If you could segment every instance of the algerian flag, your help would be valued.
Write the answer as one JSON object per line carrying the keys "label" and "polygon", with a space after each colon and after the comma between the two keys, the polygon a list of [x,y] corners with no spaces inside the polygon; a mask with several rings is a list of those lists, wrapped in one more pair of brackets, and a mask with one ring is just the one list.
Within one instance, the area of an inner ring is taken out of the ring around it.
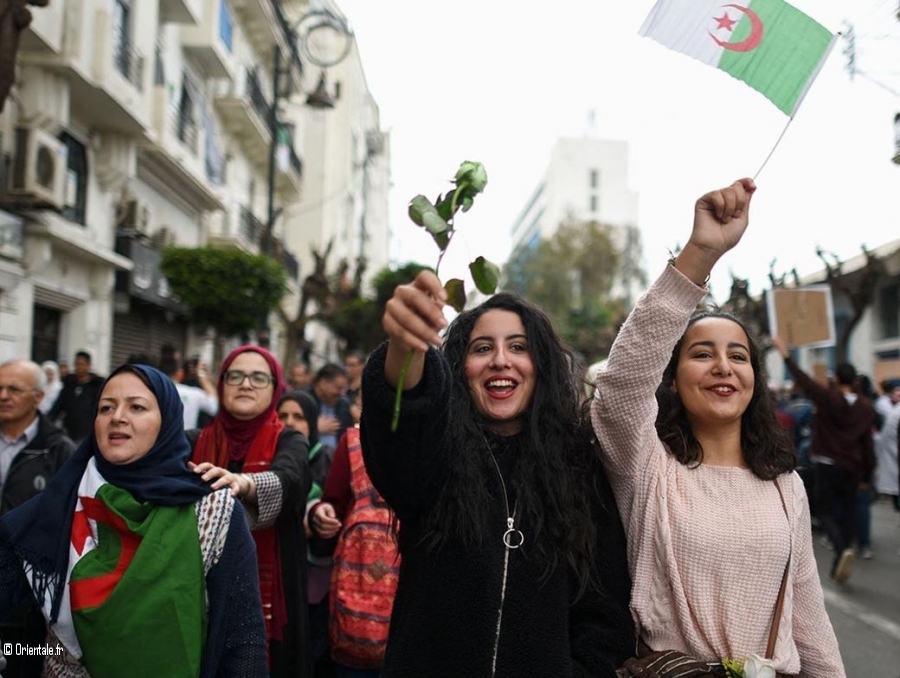
{"label": "algerian flag", "polygon": [[782,0],[748,0],[727,5],[720,0],[658,0],[640,29],[640,34],[651,38],[671,49],[683,53],[726,72],[760,92],[789,116],[793,115],[825,60],[836,37],[817,22]]}

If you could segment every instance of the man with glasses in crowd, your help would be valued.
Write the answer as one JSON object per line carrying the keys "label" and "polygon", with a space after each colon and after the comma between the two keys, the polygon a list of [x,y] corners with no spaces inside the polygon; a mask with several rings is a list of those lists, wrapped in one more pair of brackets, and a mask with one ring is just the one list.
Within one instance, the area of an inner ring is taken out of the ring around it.
{"label": "man with glasses in crowd", "polygon": [[[14,359],[0,364],[0,515],[20,505],[44,489],[75,448],[74,443],[39,410],[46,382],[45,373],[37,363],[23,359]],[[36,646],[46,642],[46,631],[41,610],[30,600],[13,613],[10,619],[0,624],[0,641]],[[14,656],[6,657],[9,664],[3,675],[19,677],[36,678],[42,673],[43,657]]]}

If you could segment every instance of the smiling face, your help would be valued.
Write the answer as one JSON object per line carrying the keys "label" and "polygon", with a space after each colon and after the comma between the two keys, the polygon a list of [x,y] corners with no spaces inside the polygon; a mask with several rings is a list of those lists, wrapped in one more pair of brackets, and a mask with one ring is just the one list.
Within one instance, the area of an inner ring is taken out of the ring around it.
{"label": "smiling face", "polygon": [[513,435],[521,429],[523,416],[530,404],[535,388],[536,376],[534,364],[529,348],[524,326],[519,315],[511,311],[495,309],[487,311],[478,318],[470,335],[464,365],[464,374],[477,410],[487,419],[492,430],[501,435]]}
{"label": "smiling face", "polygon": [[155,396],[139,377],[129,372],[122,372],[109,380],[102,391],[94,424],[94,431],[100,453],[106,461],[118,465],[131,463],[143,457],[151,450],[159,435],[161,424],[161,413]]}
{"label": "smiling face", "polygon": [[697,321],[690,325],[682,341],[674,381],[672,387],[680,398],[692,426],[696,428],[700,426],[740,425],[741,418],[752,398],[755,384],[755,374],[751,362],[750,341],[742,327],[732,320],[716,317],[709,317]]}
{"label": "smiling face", "polygon": [[297,401],[290,399],[285,399],[278,408],[278,417],[280,421],[284,423],[286,427],[302,432],[308,438],[310,434],[309,422],[307,421],[303,410]]}
{"label": "smiling face", "polygon": [[[245,421],[253,419],[263,413],[271,404],[274,393],[274,383],[271,382],[261,389],[256,388],[251,385],[249,378],[245,378],[240,385],[223,384],[222,406],[236,419]],[[251,351],[238,354],[228,368],[229,371],[241,371],[248,375],[254,372],[261,372],[272,377],[272,372],[265,358],[258,353]]]}

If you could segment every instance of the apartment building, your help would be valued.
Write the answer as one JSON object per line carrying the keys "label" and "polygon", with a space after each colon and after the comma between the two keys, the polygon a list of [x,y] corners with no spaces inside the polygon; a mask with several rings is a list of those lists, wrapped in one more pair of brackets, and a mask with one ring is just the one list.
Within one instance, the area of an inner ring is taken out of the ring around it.
{"label": "apartment building", "polygon": [[[372,192],[364,190],[365,182],[387,185],[387,163],[365,173],[351,172],[340,223],[320,222],[307,229],[296,228],[298,209],[324,202],[316,182],[306,182],[311,169],[327,177],[335,169],[316,154],[309,117],[342,111],[343,130],[329,120],[334,138],[355,138],[349,120],[366,120],[356,127],[382,135],[368,90],[341,99],[332,111],[312,111],[303,102],[321,74],[302,59],[293,28],[307,9],[306,2],[271,0],[56,0],[32,11],[35,19],[22,35],[18,82],[0,119],[0,358],[69,359],[81,347],[93,353],[95,370],[104,373],[136,352],[156,357],[164,344],[209,358],[212,350],[204,329],[192,326],[189,310],[175,299],[159,269],[162,248],[171,243],[186,246],[217,244],[276,255],[288,271],[291,289],[283,301],[289,315],[305,272],[298,258],[320,232],[350,233]],[[277,318],[272,314],[273,336],[278,337]],[[358,112],[343,110],[359,103]]]}

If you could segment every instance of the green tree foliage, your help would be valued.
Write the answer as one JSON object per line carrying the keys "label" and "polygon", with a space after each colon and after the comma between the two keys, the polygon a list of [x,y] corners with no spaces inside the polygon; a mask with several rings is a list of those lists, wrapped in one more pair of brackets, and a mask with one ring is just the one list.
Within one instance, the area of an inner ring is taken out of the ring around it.
{"label": "green tree foliage", "polygon": [[[630,308],[631,286],[646,285],[646,273],[639,267],[640,246],[636,229],[619,229],[594,222],[579,222],[570,219],[563,223],[554,235],[519,253],[508,263],[505,272],[505,289],[517,292],[545,310],[562,336],[589,363],[605,357],[622,321]],[[624,282],[630,277],[630,285]]]}
{"label": "green tree foliage", "polygon": [[374,297],[356,297],[336,306],[332,313],[318,317],[340,339],[344,341],[347,350],[361,350],[368,353],[386,338],[381,323],[385,305],[397,286],[411,282],[420,271],[429,267],[416,263],[408,263],[396,269],[385,268],[378,272],[372,282]]}
{"label": "green tree foliage", "polygon": [[169,247],[163,251],[161,270],[168,280],[173,292],[184,303],[192,309],[194,322],[201,327],[212,327],[220,338],[235,336],[259,326],[261,317],[276,309],[286,289],[287,276],[283,267],[269,257],[251,254],[235,248],[206,246],[197,248]]}

